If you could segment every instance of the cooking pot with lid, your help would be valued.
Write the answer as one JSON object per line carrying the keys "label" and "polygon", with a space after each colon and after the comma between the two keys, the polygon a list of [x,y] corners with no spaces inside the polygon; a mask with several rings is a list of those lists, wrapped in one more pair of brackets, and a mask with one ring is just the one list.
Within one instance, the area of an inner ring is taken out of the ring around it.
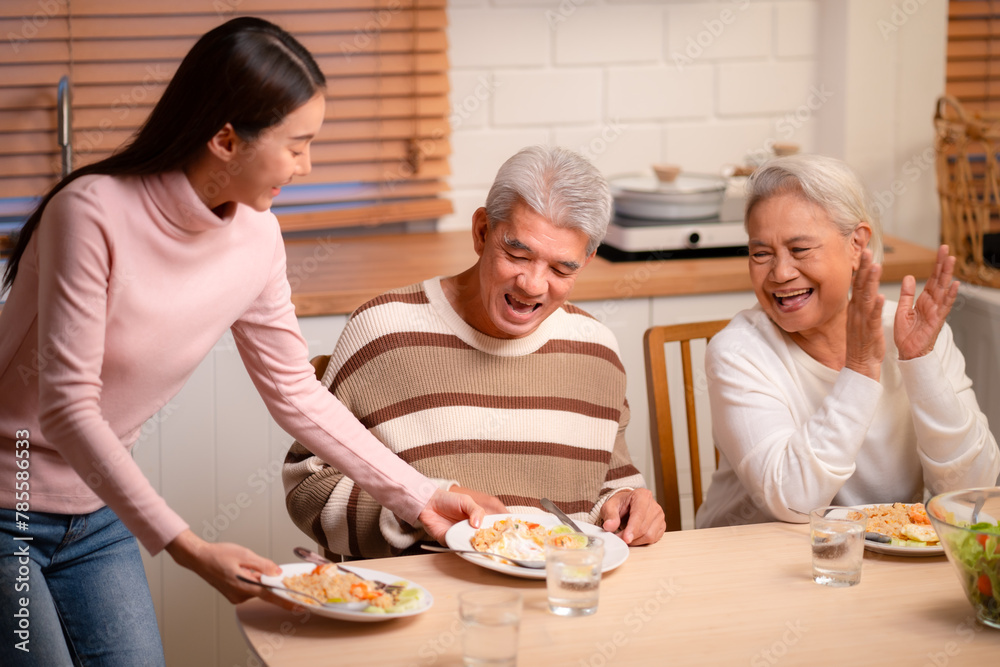
{"label": "cooking pot with lid", "polygon": [[617,177],[609,181],[616,211],[619,215],[637,218],[660,220],[686,220],[718,217],[727,188],[727,180],[719,175],[681,173],[673,181],[663,182],[653,176],[640,174]]}

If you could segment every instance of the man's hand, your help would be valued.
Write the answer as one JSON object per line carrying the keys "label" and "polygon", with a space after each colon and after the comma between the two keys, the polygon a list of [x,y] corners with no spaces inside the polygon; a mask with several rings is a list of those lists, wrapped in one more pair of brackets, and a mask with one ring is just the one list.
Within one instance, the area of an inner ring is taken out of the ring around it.
{"label": "man's hand", "polygon": [[449,491],[464,494],[470,496],[474,502],[483,508],[487,514],[504,514],[508,513],[508,509],[499,498],[490,494],[472,489],[460,486],[456,484],[450,487]]}
{"label": "man's hand", "polygon": [[428,534],[434,539],[443,544],[446,532],[452,525],[467,518],[471,526],[475,528],[479,527],[486,513],[469,495],[436,489],[429,502],[421,512],[419,516],[419,521]]}
{"label": "man's hand", "polygon": [[666,528],[664,513],[649,489],[641,488],[640,489],[619,491],[606,500],[600,512],[603,530],[610,532],[622,531],[620,536],[626,544],[634,546],[656,543],[663,535]]}

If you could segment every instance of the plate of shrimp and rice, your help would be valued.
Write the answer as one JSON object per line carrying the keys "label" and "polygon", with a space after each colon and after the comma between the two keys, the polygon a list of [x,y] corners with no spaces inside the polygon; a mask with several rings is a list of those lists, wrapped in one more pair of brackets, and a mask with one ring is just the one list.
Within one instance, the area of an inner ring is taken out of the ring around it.
{"label": "plate of shrimp and rice", "polygon": [[853,509],[862,510],[869,516],[865,532],[881,534],[888,537],[891,542],[883,543],[865,539],[865,548],[870,551],[887,555],[916,557],[945,555],[938,536],[930,522],[923,503],[905,503],[898,502],[889,504],[854,505]]}

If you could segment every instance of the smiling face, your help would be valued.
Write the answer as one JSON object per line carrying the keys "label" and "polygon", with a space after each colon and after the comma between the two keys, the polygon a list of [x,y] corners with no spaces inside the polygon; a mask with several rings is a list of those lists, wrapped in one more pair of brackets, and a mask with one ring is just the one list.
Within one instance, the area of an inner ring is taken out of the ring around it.
{"label": "smiling face", "polygon": [[866,222],[861,222],[852,234],[845,238],[824,210],[796,193],[785,193],[761,201],[752,209],[747,221],[749,240],[749,269],[756,296],[763,309],[775,323],[800,343],[822,337],[829,341],[846,339],[846,311],[853,272],[859,265],[861,254],[867,244],[870,229]]}
{"label": "smiling face", "polygon": [[235,166],[228,168],[233,175],[230,185],[225,191],[229,199],[249,206],[258,211],[268,210],[281,187],[290,183],[293,177],[309,174],[311,167],[309,150],[311,141],[317,134],[323,121],[325,110],[325,100],[322,94],[318,94],[289,114],[277,125],[266,130],[253,142],[247,143],[237,139]]}
{"label": "smiling face", "polygon": [[480,260],[468,273],[471,289],[459,290],[453,304],[468,324],[488,335],[499,338],[519,338],[533,333],[545,319],[565,303],[581,270],[594,257],[585,253],[589,238],[581,230],[556,227],[550,221],[521,203],[514,207],[510,221],[499,221],[491,230],[485,209],[478,209],[473,219],[474,246]]}

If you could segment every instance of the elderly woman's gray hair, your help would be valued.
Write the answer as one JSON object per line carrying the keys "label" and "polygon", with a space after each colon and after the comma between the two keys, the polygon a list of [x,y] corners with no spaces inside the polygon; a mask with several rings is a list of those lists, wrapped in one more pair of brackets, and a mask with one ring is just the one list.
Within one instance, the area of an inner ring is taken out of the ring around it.
{"label": "elderly woman's gray hair", "polygon": [[840,160],[820,155],[797,154],[770,159],[753,172],[746,185],[745,221],[749,219],[752,208],[762,201],[781,194],[794,193],[815,204],[825,211],[844,237],[850,236],[860,222],[867,221],[873,231],[868,245],[876,263],[881,263],[883,255],[882,229],[879,214],[868,191],[854,170]]}
{"label": "elderly woman's gray hair", "polygon": [[583,156],[565,148],[548,146],[533,146],[523,149],[507,160],[500,168],[487,197],[486,208],[491,228],[499,221],[509,221],[516,205],[523,203],[558,227],[581,230],[588,237],[587,254],[591,254],[604,238],[612,213],[613,200],[608,183],[602,174]]}

